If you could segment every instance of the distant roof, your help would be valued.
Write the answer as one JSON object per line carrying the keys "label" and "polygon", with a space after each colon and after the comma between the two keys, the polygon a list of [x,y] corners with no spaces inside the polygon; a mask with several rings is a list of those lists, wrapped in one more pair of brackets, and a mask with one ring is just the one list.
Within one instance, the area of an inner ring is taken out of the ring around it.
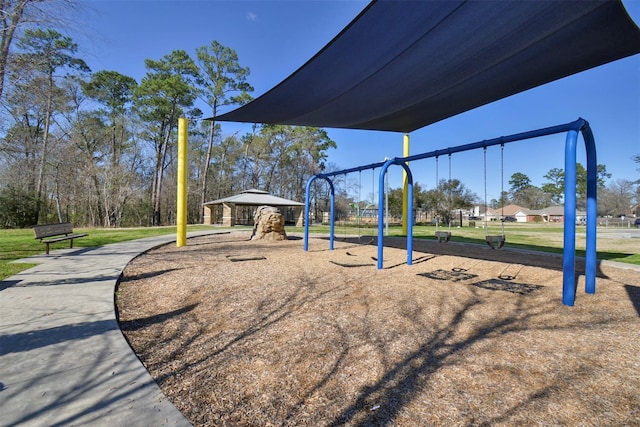
{"label": "distant roof", "polygon": [[[533,210],[529,211],[529,215],[541,215],[560,216],[564,215],[564,205],[554,205],[538,210]],[[576,212],[577,215],[586,215],[586,212],[578,210]]]}
{"label": "distant roof", "polygon": [[276,206],[303,206],[303,203],[282,198],[271,195],[267,192],[255,189],[251,189],[242,192],[236,195],[204,203],[204,205],[210,205],[230,203],[238,205],[244,205],[259,206],[263,205]]}
{"label": "distant roof", "polygon": [[486,211],[487,211],[488,215],[500,215],[504,214],[506,216],[511,216],[515,215],[520,212],[526,214],[530,211],[528,209],[514,204],[510,204],[503,207],[499,207],[494,209],[487,207]]}
{"label": "distant roof", "polygon": [[640,30],[629,16],[620,1],[474,1],[452,0],[448,1],[373,1],[341,32],[309,61],[273,89],[244,106],[215,118],[221,121],[296,125],[409,132],[477,107],[544,84],[640,52]]}
{"label": "distant roof", "polygon": [[500,212],[504,211],[504,215],[515,215],[520,212],[525,213],[525,215],[528,211],[528,209],[517,205],[512,204],[504,206],[504,208],[499,208],[495,209],[496,212]]}

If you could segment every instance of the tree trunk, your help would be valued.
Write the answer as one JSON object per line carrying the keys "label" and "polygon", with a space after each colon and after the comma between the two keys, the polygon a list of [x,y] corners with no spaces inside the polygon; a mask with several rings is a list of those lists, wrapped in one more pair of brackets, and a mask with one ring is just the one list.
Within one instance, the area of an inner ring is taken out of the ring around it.
{"label": "tree trunk", "polygon": [[226,149],[225,149],[222,154],[220,165],[218,169],[217,183],[216,194],[216,199],[222,198],[221,197],[221,192],[222,178],[224,173],[223,168],[225,163],[226,157]]}
{"label": "tree trunk", "polygon": [[[155,207],[155,202],[157,191],[157,174],[159,158],[160,155],[159,152],[156,152],[156,158],[154,167],[154,171],[152,183],[151,194],[151,205]],[[155,221],[152,217],[152,226],[155,222]],[[152,214],[153,216],[153,211]]]}
{"label": "tree trunk", "polygon": [[153,225],[157,226],[161,225],[161,203],[162,199],[161,196],[164,173],[164,168],[169,142],[171,136],[172,126],[171,127],[172,120],[170,120],[160,148],[160,153],[158,161],[156,173],[155,198],[153,202]]}
{"label": "tree trunk", "polygon": [[[6,69],[8,62],[9,51],[16,29],[22,18],[24,10],[30,0],[19,0],[12,11],[7,10],[7,1],[2,2],[3,9],[2,11],[3,17],[0,24],[2,28],[0,32],[2,34],[0,42],[0,99],[2,98]],[[9,16],[4,15],[9,12]]]}
{"label": "tree trunk", "polygon": [[208,145],[206,157],[204,164],[202,176],[201,195],[201,206],[199,210],[198,217],[200,224],[203,220],[204,213],[203,211],[207,196],[207,182],[208,174],[212,152],[214,136],[215,125],[215,121],[211,120]]}
{"label": "tree trunk", "polygon": [[53,85],[53,77],[51,73],[49,77],[47,98],[45,112],[45,118],[41,156],[37,179],[37,194],[39,202],[37,212],[38,219],[40,215],[40,207],[42,204],[42,198],[44,183],[44,176],[46,160],[48,145],[50,125],[52,113],[52,102],[53,93],[52,95]]}
{"label": "tree trunk", "polygon": [[58,168],[56,168],[55,189],[56,209],[57,207],[58,222],[62,223],[63,221],[64,223],[60,202],[59,179],[58,172]]}
{"label": "tree trunk", "polygon": [[246,142],[243,161],[242,185],[242,191],[247,190],[246,179],[247,172],[248,152],[250,144],[252,143],[255,136],[256,128],[256,124],[252,124],[252,133],[251,140],[247,142]]}
{"label": "tree trunk", "polygon": [[[160,195],[161,191],[162,176],[163,166],[163,158],[162,151],[160,151],[157,156],[154,177],[152,192],[152,226],[159,226],[160,224],[161,217],[160,213],[161,199]],[[161,146],[161,150],[163,149]]]}

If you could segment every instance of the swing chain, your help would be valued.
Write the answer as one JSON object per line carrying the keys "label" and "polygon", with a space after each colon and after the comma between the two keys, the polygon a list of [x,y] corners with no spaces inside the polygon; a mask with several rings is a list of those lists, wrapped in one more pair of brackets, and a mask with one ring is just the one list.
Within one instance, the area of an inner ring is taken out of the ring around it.
{"label": "swing chain", "polygon": [[[436,155],[435,158],[436,168],[435,166],[436,174],[436,183],[435,190],[438,191],[439,183],[439,156]],[[436,219],[435,217],[436,225],[436,234],[438,233],[439,221],[439,216],[437,210],[436,213]]]}
{"label": "swing chain", "polygon": [[453,203],[452,187],[451,176],[451,153],[449,153],[448,156],[448,212],[448,223],[449,233],[451,233],[452,213],[451,214]]}
{"label": "swing chain", "polygon": [[505,236],[504,227],[505,218],[504,215],[504,205],[505,201],[504,196],[504,143],[502,143],[501,146],[501,196],[500,194],[501,201],[502,233],[503,241]]}
{"label": "swing chain", "polygon": [[501,249],[506,241],[504,229],[504,199],[503,195],[504,191],[504,144],[501,144],[501,192],[500,197],[502,220],[501,218],[502,229],[502,233],[500,236],[496,235],[488,235],[488,222],[487,220],[488,216],[487,193],[487,147],[483,147],[484,172],[485,212],[484,225],[485,223],[485,233],[486,243],[493,249]]}
{"label": "swing chain", "polygon": [[483,169],[484,173],[484,212],[485,237],[488,235],[488,224],[487,220],[488,214],[487,191],[487,146],[483,147],[484,167]]}

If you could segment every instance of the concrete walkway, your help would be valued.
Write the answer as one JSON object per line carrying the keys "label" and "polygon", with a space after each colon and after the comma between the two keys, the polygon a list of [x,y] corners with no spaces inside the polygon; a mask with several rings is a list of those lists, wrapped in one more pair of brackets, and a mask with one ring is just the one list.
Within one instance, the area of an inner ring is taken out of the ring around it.
{"label": "concrete walkway", "polygon": [[[126,342],[116,320],[114,308],[114,291],[117,280],[127,263],[141,253],[162,244],[175,241],[175,234],[89,248],[55,250],[49,255],[40,255],[23,260],[41,264],[0,282],[0,426],[58,426],[81,425],[106,426],[190,426],[188,422],[166,398]],[[189,237],[212,233],[206,231],[190,233]]]}

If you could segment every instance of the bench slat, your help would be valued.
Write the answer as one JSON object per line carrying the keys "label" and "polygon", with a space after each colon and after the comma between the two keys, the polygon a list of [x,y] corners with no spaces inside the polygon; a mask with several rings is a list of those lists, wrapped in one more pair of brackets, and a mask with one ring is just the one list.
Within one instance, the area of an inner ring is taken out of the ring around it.
{"label": "bench slat", "polygon": [[53,236],[66,234],[70,234],[73,232],[71,223],[59,223],[57,224],[38,225],[33,227],[36,239],[40,239]]}
{"label": "bench slat", "polygon": [[89,235],[87,234],[73,234],[71,235],[64,235],[66,236],[47,238],[42,240],[42,243],[50,243],[67,240],[83,237]]}

